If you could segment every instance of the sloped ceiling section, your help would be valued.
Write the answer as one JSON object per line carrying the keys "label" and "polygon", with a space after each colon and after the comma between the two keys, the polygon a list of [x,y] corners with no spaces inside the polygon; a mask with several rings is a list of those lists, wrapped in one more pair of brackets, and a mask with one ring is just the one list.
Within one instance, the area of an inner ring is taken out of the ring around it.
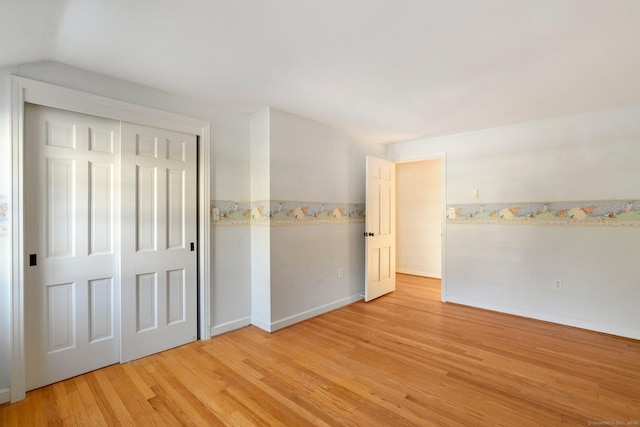
{"label": "sloped ceiling section", "polygon": [[269,105],[333,125],[384,143],[450,134],[570,113],[640,102],[640,3],[636,0],[371,0],[244,0],[1,0],[0,5],[0,66],[39,60],[53,60],[193,98],[202,98],[228,109],[249,114]]}
{"label": "sloped ceiling section", "polygon": [[0,0],[0,66],[44,60],[53,58],[57,28],[63,9],[60,1],[16,0]]}

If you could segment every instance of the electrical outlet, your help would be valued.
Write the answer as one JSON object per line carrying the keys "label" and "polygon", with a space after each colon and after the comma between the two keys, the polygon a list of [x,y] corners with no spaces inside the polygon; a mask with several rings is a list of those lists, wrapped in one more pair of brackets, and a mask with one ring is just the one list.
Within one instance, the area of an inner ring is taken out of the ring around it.
{"label": "electrical outlet", "polygon": [[560,279],[555,279],[554,282],[554,289],[558,290],[562,289],[562,284]]}
{"label": "electrical outlet", "polygon": [[343,278],[344,273],[343,268],[339,268],[338,271],[338,277],[339,279]]}

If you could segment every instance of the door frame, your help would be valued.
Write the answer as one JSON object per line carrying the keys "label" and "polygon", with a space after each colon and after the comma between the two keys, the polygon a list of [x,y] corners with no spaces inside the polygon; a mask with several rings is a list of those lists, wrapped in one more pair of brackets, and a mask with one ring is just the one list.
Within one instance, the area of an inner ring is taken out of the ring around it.
{"label": "door frame", "polygon": [[446,212],[447,214],[446,205],[446,151],[440,151],[429,155],[417,156],[415,158],[396,160],[388,158],[388,160],[395,162],[397,164],[418,162],[426,160],[439,160],[441,169],[441,192],[442,196],[441,201],[442,204],[441,209],[441,302],[447,302],[446,269]]}
{"label": "door frame", "polygon": [[198,139],[198,308],[199,313],[198,326],[200,339],[207,339],[211,338],[210,325],[210,304],[211,286],[209,254],[210,248],[210,224],[209,215],[210,193],[210,122],[138,105],[18,76],[12,75],[11,80],[12,198],[11,261],[11,390],[11,403],[21,400],[26,396],[25,374],[24,323],[24,231],[24,122],[25,102],[86,114],[197,135]]}

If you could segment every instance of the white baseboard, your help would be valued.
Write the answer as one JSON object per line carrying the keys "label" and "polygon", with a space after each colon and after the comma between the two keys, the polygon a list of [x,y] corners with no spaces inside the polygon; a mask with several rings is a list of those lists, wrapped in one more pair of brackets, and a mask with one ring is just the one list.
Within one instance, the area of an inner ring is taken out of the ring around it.
{"label": "white baseboard", "polygon": [[396,272],[399,273],[412,275],[432,278],[441,279],[441,274],[439,273],[422,271],[402,268],[396,268]]}
{"label": "white baseboard", "polygon": [[271,332],[278,330],[302,321],[353,303],[362,299],[363,298],[361,294],[357,294],[349,297],[302,312],[279,320],[271,323],[270,333]]}
{"label": "white baseboard", "polygon": [[251,320],[251,324],[267,332],[272,332],[272,330],[271,325],[267,322],[252,318]]}
{"label": "white baseboard", "polygon": [[212,337],[218,335],[219,335],[235,330],[251,325],[251,319],[252,318],[248,317],[243,318],[213,326],[210,332]]}
{"label": "white baseboard", "polygon": [[11,398],[10,388],[2,388],[4,389],[0,389],[0,404],[4,404],[5,403],[10,402]]}
{"label": "white baseboard", "polygon": [[459,304],[513,315],[523,317],[569,326],[592,331],[634,339],[640,340],[640,330],[606,325],[554,315],[550,314],[527,310],[521,310],[505,306],[482,303],[469,299],[447,295],[447,302]]}

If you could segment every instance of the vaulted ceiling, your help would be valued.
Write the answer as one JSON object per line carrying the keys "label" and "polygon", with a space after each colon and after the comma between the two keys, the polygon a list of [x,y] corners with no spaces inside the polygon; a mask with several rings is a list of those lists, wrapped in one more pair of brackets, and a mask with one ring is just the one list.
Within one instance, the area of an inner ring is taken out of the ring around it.
{"label": "vaulted ceiling", "polygon": [[384,143],[450,134],[595,109],[640,102],[640,0],[625,0],[0,0],[0,66],[45,60],[56,61],[188,97],[201,98],[231,110],[249,114],[269,105],[323,122]]}

